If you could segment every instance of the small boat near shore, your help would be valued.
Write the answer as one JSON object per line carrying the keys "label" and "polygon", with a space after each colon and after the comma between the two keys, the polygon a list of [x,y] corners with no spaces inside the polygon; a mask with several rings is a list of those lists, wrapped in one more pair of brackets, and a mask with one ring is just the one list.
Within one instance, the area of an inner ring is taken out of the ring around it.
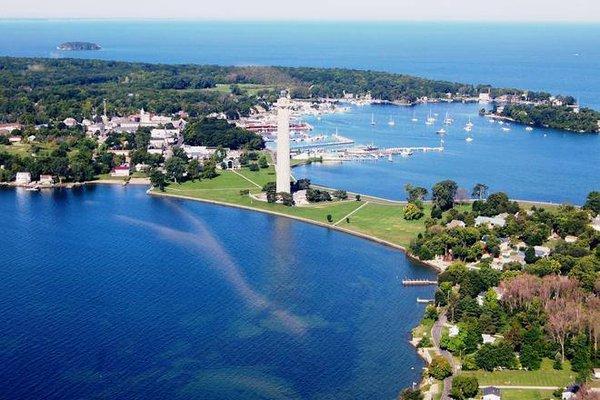
{"label": "small boat near shore", "polygon": [[526,131],[530,132],[534,130],[533,127],[528,126],[528,127],[525,128]]}
{"label": "small boat near shore", "polygon": [[434,301],[434,299],[424,299],[417,297],[417,303],[433,303]]}

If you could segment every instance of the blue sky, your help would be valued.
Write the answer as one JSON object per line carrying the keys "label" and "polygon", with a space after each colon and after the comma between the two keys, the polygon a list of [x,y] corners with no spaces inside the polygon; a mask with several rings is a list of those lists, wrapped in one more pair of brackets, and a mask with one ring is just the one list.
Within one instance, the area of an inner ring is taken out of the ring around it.
{"label": "blue sky", "polygon": [[92,0],[0,0],[0,18],[108,18],[145,19],[149,18],[235,20],[405,20],[483,21],[545,21],[600,22],[600,0],[379,0],[217,0]]}

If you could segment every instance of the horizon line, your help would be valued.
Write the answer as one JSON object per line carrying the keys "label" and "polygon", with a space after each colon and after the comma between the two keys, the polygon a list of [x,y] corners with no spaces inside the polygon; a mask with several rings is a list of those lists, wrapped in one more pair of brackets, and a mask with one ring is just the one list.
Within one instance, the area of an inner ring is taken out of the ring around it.
{"label": "horizon line", "polygon": [[491,19],[464,20],[458,19],[389,19],[385,18],[357,19],[352,18],[344,19],[325,19],[310,18],[288,19],[284,18],[246,19],[233,19],[190,17],[142,17],[138,18],[124,17],[13,17],[0,17],[0,22],[22,22],[26,21],[37,22],[98,22],[117,21],[140,22],[204,22],[227,23],[381,23],[385,24],[396,23],[434,23],[477,24],[486,23],[509,24],[562,24],[585,25],[600,25],[600,20],[561,20],[557,19],[539,20],[533,20],[525,19],[521,20]]}

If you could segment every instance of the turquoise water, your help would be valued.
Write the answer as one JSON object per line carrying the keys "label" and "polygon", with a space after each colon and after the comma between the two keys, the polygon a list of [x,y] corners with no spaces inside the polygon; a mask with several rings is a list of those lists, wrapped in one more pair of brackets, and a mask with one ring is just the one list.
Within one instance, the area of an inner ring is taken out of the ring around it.
{"label": "turquoise water", "polygon": [[404,288],[399,281],[405,277],[434,278],[434,272],[409,261],[402,253],[359,238],[302,223],[258,213],[191,202],[149,197],[141,187],[99,186],[79,190],[32,193],[20,190],[0,190],[0,216],[3,236],[0,259],[0,399],[42,398],[47,399],[393,399],[400,388],[418,379],[422,363],[408,341],[409,330],[418,322],[424,306],[416,303],[416,296],[431,297],[433,288]]}
{"label": "turquoise water", "polygon": [[[502,126],[478,115],[481,104],[432,104],[413,107],[377,106],[352,107],[349,113],[324,115],[320,121],[312,117],[307,120],[315,126],[315,132],[332,133],[338,128],[340,134],[352,138],[359,144],[374,144],[380,147],[402,147],[439,146],[441,137],[436,133],[443,125],[448,133],[443,136],[445,151],[440,153],[416,153],[409,158],[395,157],[391,163],[386,160],[332,164],[314,164],[293,169],[295,177],[307,177],[320,184],[389,198],[404,199],[405,195],[403,188],[406,183],[430,188],[435,182],[446,179],[456,180],[459,185],[469,190],[478,182],[487,184],[491,191],[503,191],[517,199],[583,204],[588,191],[600,190],[600,134],[577,134],[549,129],[536,129],[528,133],[523,126],[511,125],[508,132],[502,131]],[[466,142],[467,132],[463,129],[470,116],[474,125],[471,135],[474,141]],[[424,122],[430,110],[439,115],[436,125],[427,126]],[[451,126],[444,126],[443,121],[446,111],[456,120]],[[374,127],[370,125],[372,114],[377,121]],[[392,117],[396,124],[392,127],[387,124]],[[419,122],[412,122],[413,114],[418,118]]]}
{"label": "turquoise water", "polygon": [[[572,24],[418,23],[311,23],[272,22],[268,23],[167,21],[10,21],[0,21],[0,55],[51,57],[80,57],[165,63],[200,63],[238,65],[324,66],[382,70],[469,83],[482,83],[566,93],[578,97],[583,104],[600,107],[600,25]],[[104,49],[98,52],[62,53],[54,50],[60,42],[76,40],[98,42]]]}

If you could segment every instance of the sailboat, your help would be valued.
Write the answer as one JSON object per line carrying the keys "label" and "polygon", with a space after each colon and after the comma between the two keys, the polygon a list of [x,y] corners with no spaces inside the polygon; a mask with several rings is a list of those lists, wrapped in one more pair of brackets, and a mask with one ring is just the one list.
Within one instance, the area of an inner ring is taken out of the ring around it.
{"label": "sailboat", "polygon": [[433,125],[433,124],[436,120],[436,118],[432,116],[431,111],[430,109],[426,122],[426,125]]}
{"label": "sailboat", "polygon": [[416,114],[417,113],[413,112],[413,116],[411,120],[413,122],[418,122],[418,118],[416,118]]}
{"label": "sailboat", "polygon": [[395,123],[394,119],[390,117],[390,121],[389,119],[388,124],[390,126],[394,126],[395,124]]}
{"label": "sailboat", "polygon": [[444,120],[444,124],[449,125],[453,123],[454,121],[454,119],[449,116],[448,112],[446,112],[446,115]]}
{"label": "sailboat", "polygon": [[467,123],[466,126],[472,127],[475,125],[471,122],[471,118],[470,115]]}
{"label": "sailboat", "polygon": [[389,154],[388,159],[389,162],[393,162],[393,159],[392,154]]}
{"label": "sailboat", "polygon": [[376,125],[374,118],[374,114],[372,112],[371,124],[372,126]]}
{"label": "sailboat", "polygon": [[436,132],[436,133],[442,135],[446,134],[446,131],[443,127]]}
{"label": "sailboat", "polygon": [[467,136],[465,140],[468,142],[470,142],[474,140],[471,136]]}

